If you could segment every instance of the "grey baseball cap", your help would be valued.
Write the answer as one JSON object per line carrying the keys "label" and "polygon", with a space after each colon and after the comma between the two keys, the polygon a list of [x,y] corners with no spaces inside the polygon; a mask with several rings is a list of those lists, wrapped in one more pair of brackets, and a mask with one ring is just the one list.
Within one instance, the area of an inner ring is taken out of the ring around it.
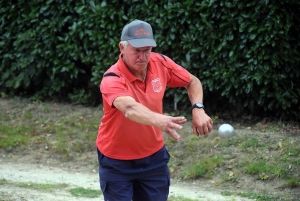
{"label": "grey baseball cap", "polygon": [[127,41],[134,47],[138,48],[147,46],[156,47],[156,43],[154,39],[153,38],[153,33],[152,28],[150,24],[144,21],[138,20],[136,19],[128,24],[123,28],[121,37],[121,41]]}

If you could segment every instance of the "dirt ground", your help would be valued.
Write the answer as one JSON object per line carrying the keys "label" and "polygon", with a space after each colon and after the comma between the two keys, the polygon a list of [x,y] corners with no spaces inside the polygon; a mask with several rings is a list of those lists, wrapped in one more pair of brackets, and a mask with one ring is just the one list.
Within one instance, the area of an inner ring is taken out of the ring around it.
{"label": "dirt ground", "polygon": [[[63,163],[50,159],[43,153],[26,153],[23,155],[1,155],[0,164],[0,179],[4,179],[11,183],[28,183],[29,186],[31,183],[48,184],[68,184],[68,188],[59,189],[50,192],[18,187],[12,184],[0,185],[0,201],[67,201],[81,201],[85,200],[90,201],[98,201],[103,200],[103,197],[97,198],[88,198],[72,196],[67,190],[73,187],[81,187],[87,189],[99,190],[98,174],[94,165],[82,162],[72,163]],[[170,189],[170,196],[182,196],[189,199],[205,201],[228,201],[232,200],[237,201],[248,201],[249,199],[238,197],[240,196],[222,196],[221,192],[206,181],[195,181],[193,182],[181,181],[173,179]],[[91,158],[95,157],[93,153],[89,153]]]}
{"label": "dirt ground", "polygon": [[[220,119],[214,122],[214,131],[206,138],[200,138],[194,141],[191,129],[191,121],[184,125],[184,129],[180,131],[181,137],[180,142],[172,143],[166,135],[166,144],[173,161],[176,160],[181,162],[170,164],[172,178],[170,190],[170,196],[181,196],[195,200],[204,201],[246,201],[255,199],[241,197],[237,194],[226,196],[222,195],[222,192],[250,192],[261,195],[270,195],[276,197],[278,201],[300,201],[300,191],[299,186],[295,188],[284,187],[285,183],[280,178],[276,179],[261,180],[254,176],[245,173],[238,163],[241,157],[251,157],[255,160],[255,152],[241,152],[237,143],[233,146],[224,147],[220,147],[221,143],[226,141],[226,139],[218,139],[217,128],[223,121]],[[44,144],[35,144],[23,150],[17,150],[5,151],[0,149],[0,181],[4,179],[13,184],[0,184],[0,201],[61,201],[86,200],[91,201],[104,199],[102,198],[90,198],[74,197],[67,190],[72,187],[80,187],[100,190],[99,188],[96,151],[92,151],[81,153],[74,153],[73,160],[69,161],[61,160],[60,156],[55,154],[46,148]],[[266,148],[257,148],[258,154],[265,158],[275,158],[280,157],[278,149],[278,144],[283,140],[289,140],[290,146],[299,147],[300,142],[299,125],[291,125],[284,130],[280,126],[280,131],[269,130],[265,128],[272,126],[267,120],[255,121],[248,121],[253,117],[245,117],[245,119],[234,120],[226,122],[232,124],[235,129],[235,135],[233,140],[238,140],[250,138],[255,138],[269,146]],[[8,114],[16,117],[21,116],[24,110],[29,111],[37,115],[34,121],[40,118],[55,122],[72,115],[75,111],[77,116],[83,116],[87,121],[91,119],[99,118],[102,108],[87,108],[80,106],[76,106],[53,103],[47,105],[47,112],[45,113],[45,106],[37,103],[31,103],[19,101],[13,104],[6,100],[0,98],[0,112],[4,114]],[[213,156],[217,154],[222,154],[227,161],[221,167],[217,167],[211,178],[203,178],[189,179],[183,178],[181,174],[183,165],[188,162],[200,160],[203,155]],[[59,183],[64,183],[69,184],[67,188],[58,189],[52,192],[47,192],[30,189],[17,187],[18,182],[35,183],[48,183],[52,184]],[[230,175],[232,171],[239,175],[230,182],[220,183],[225,175]],[[300,169],[298,164],[286,168],[299,178]],[[215,145],[211,147],[211,142],[216,140],[220,140]],[[293,128],[299,129],[294,133]],[[227,168],[232,165],[232,170]],[[0,124],[6,122],[0,120]],[[207,142],[210,146],[204,146]]]}
{"label": "dirt ground", "polygon": [[[62,162],[49,154],[45,149],[27,151],[17,154],[8,153],[1,152],[0,159],[0,179],[4,179],[12,183],[25,182],[29,184],[32,183],[69,184],[67,189],[60,189],[53,192],[46,192],[17,187],[13,185],[0,185],[0,201],[38,201],[42,200],[47,201],[71,201],[76,200],[81,201],[86,200],[90,201],[103,200],[103,198],[84,198],[72,196],[68,191],[68,188],[76,187],[99,190],[98,174],[96,164],[96,155],[92,152],[86,153],[80,160],[69,162]],[[182,196],[190,199],[202,201],[248,201],[254,199],[249,199],[235,195],[228,196],[224,196],[220,193],[226,191],[235,192],[244,189],[276,195],[286,195],[287,199],[293,201],[300,200],[296,197],[300,196],[299,189],[283,189],[277,188],[282,185],[278,181],[268,182],[267,185],[262,181],[248,177],[240,178],[238,183],[220,186],[216,186],[213,181],[219,178],[213,178],[210,180],[205,179],[185,180],[175,176],[171,181],[170,196]]]}

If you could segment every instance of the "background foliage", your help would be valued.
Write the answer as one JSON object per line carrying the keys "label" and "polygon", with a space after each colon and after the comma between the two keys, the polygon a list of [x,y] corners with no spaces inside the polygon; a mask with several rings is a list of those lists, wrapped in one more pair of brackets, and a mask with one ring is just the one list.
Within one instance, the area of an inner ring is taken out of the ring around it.
{"label": "background foliage", "polygon": [[[205,104],[208,112],[221,116],[226,110],[235,115],[248,114],[259,116],[269,116],[285,119],[299,119],[300,106],[299,101],[300,92],[299,45],[300,14],[299,9],[299,2],[295,0],[275,1],[236,1],[222,0],[200,1],[196,2],[191,0],[179,1],[172,0],[162,1],[113,0],[109,1],[86,0],[76,1],[51,0],[9,1],[0,0],[0,56],[1,60],[0,73],[0,91],[3,96],[28,96],[35,100],[40,101],[48,99],[63,100],[68,100],[74,103],[93,105],[101,104],[101,98],[98,87],[104,72],[109,66],[116,62],[119,53],[118,46],[121,30],[125,24],[134,19],[141,19],[147,21],[152,25],[158,46],[153,50],[167,55],[201,79],[204,90]],[[168,89],[166,95],[166,102],[172,104],[174,96],[181,110],[190,106],[185,90],[179,89]]]}

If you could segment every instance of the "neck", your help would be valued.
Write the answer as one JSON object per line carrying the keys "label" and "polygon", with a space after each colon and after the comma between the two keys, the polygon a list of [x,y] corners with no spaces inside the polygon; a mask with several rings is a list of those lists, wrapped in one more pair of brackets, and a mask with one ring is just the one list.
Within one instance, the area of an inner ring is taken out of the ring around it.
{"label": "neck", "polygon": [[147,67],[144,73],[144,75],[142,81],[145,82],[147,74]]}

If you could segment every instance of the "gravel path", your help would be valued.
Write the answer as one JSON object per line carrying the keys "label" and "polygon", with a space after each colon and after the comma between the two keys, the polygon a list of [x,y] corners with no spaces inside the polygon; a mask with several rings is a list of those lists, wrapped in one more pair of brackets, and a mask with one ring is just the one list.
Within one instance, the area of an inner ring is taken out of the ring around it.
{"label": "gravel path", "polygon": [[[74,197],[68,192],[68,188],[80,187],[98,190],[99,188],[98,175],[96,171],[78,172],[56,167],[34,164],[24,164],[13,162],[6,162],[0,161],[0,180],[4,179],[12,183],[24,182],[30,184],[30,183],[49,184],[68,184],[67,188],[59,189],[52,192],[47,192],[24,188],[16,187],[16,185],[8,184],[0,185],[0,201],[67,201],[81,201],[85,200],[92,201],[102,201],[104,197],[98,198],[90,198]],[[229,201],[233,200],[238,201],[245,201],[249,199],[226,196],[222,196],[220,193],[213,190],[204,190],[200,188],[201,184],[178,182],[173,181],[170,190],[170,196],[181,196],[195,200],[208,201]]]}

